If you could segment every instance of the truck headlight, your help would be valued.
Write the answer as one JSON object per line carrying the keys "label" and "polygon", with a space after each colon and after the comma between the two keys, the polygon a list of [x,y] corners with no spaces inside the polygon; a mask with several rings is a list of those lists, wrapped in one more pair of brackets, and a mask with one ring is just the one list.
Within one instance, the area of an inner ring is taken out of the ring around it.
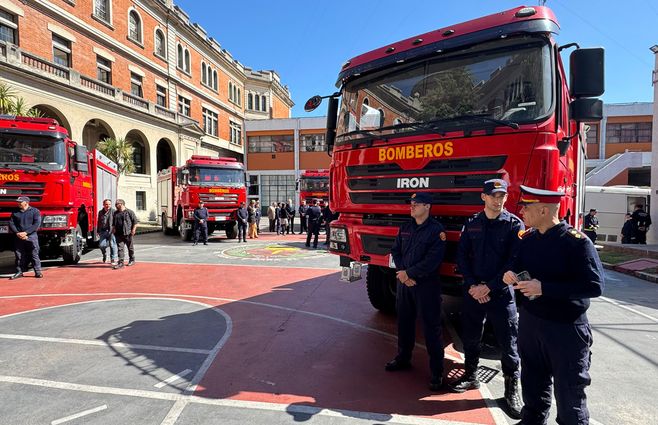
{"label": "truck headlight", "polygon": [[42,220],[41,227],[46,228],[64,228],[68,226],[68,215],[47,215]]}
{"label": "truck headlight", "polygon": [[345,228],[337,227],[331,227],[330,230],[330,239],[331,241],[342,242],[347,242],[347,232]]}
{"label": "truck headlight", "polygon": [[195,211],[192,210],[188,211],[188,215],[187,213],[188,218],[193,218],[194,214],[194,212]]}

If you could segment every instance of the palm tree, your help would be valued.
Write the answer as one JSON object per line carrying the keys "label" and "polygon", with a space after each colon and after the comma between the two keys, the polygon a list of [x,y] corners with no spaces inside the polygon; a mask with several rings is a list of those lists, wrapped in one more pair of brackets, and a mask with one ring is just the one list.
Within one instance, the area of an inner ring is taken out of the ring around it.
{"label": "palm tree", "polygon": [[8,114],[12,113],[13,108],[14,100],[16,96],[11,87],[1,82],[0,83],[0,114]]}
{"label": "palm tree", "polygon": [[134,148],[132,142],[128,141],[123,138],[105,138],[97,144],[96,149],[102,153],[118,165],[117,187],[120,176],[134,172],[135,168],[133,158]]}
{"label": "palm tree", "polygon": [[28,116],[30,110],[27,106],[24,98],[20,97],[15,97],[12,103],[9,113],[16,116]]}

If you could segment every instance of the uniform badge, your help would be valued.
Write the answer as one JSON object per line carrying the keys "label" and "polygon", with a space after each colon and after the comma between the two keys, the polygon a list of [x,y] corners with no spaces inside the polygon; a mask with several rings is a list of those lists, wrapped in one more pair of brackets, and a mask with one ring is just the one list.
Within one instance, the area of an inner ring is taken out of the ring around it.
{"label": "uniform badge", "polygon": [[524,230],[519,230],[518,233],[518,238],[521,239],[522,239],[524,235],[527,232]]}
{"label": "uniform badge", "polygon": [[446,241],[447,237],[445,232],[440,232],[439,236],[440,240],[445,241]]}
{"label": "uniform badge", "polygon": [[569,232],[571,235],[578,239],[582,238],[582,234],[578,231],[575,229],[571,229]]}

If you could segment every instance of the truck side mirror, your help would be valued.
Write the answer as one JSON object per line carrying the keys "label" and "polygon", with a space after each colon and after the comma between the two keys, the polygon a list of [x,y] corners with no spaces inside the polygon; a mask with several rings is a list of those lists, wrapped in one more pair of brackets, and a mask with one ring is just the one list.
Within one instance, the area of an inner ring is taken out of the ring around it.
{"label": "truck side mirror", "polygon": [[330,97],[328,102],[327,123],[326,138],[327,154],[332,155],[334,145],[336,136],[337,118],[339,102],[337,97]]}
{"label": "truck side mirror", "polygon": [[604,92],[604,48],[582,48],[572,52],[570,56],[570,91],[572,96],[576,98],[601,96]]}
{"label": "truck side mirror", "polygon": [[570,118],[578,122],[591,121],[600,121],[603,116],[603,110],[602,112],[603,103],[600,99],[592,98],[577,98],[570,105]]}
{"label": "truck side mirror", "polygon": [[88,165],[88,151],[86,146],[80,145],[75,145],[74,152],[74,169],[80,172],[88,173],[89,170]]}

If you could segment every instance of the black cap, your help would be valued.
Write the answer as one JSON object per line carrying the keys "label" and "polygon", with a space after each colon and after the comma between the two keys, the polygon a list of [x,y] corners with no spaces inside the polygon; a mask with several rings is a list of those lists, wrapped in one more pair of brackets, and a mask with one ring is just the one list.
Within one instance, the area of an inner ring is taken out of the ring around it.
{"label": "black cap", "polygon": [[407,203],[415,202],[416,203],[428,204],[432,204],[433,200],[433,199],[430,193],[422,192],[417,192],[419,193],[414,193],[407,201]]}
{"label": "black cap", "polygon": [[26,196],[21,196],[17,198],[17,202],[30,202],[30,198]]}
{"label": "black cap", "polygon": [[497,192],[508,193],[508,184],[505,180],[499,179],[491,179],[484,182],[483,189],[483,194],[490,195]]}

